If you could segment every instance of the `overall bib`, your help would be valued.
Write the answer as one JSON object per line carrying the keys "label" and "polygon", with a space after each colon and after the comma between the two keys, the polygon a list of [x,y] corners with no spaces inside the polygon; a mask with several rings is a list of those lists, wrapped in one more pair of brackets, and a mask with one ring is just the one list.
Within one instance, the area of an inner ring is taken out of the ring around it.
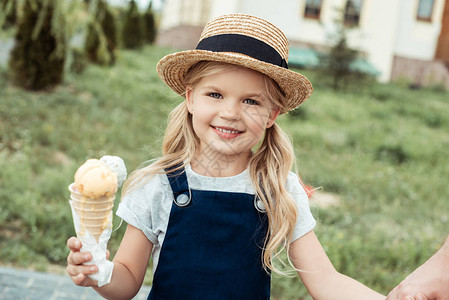
{"label": "overall bib", "polygon": [[261,260],[263,243],[268,227],[265,213],[260,212],[254,207],[255,195],[243,193],[237,193],[191,190],[188,185],[186,172],[182,169],[167,175],[173,192],[175,201],[172,205],[167,231],[162,247],[151,290],[148,299],[153,300],[183,300],[194,299],[198,300],[229,299],[261,300],[270,298],[270,274],[264,271]]}

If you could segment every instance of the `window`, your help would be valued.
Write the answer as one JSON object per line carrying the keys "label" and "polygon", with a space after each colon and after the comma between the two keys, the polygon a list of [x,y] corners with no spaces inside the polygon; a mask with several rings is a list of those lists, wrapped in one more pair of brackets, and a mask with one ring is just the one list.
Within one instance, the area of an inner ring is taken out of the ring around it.
{"label": "window", "polygon": [[322,1],[320,0],[306,0],[304,15],[305,18],[319,19],[320,15]]}
{"label": "window", "polygon": [[359,23],[361,8],[362,4],[362,0],[348,0],[346,3],[344,11],[344,21],[345,25],[354,26],[358,25]]}
{"label": "window", "polygon": [[420,20],[427,21],[431,21],[432,13],[433,12],[434,0],[419,0],[417,16],[417,19]]}

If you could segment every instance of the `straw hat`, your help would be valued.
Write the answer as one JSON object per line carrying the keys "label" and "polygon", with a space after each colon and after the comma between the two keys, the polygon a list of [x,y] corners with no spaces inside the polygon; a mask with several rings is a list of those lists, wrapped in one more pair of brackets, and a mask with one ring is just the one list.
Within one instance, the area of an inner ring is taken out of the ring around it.
{"label": "straw hat", "polygon": [[170,54],[162,58],[157,65],[157,71],[160,78],[172,89],[181,96],[185,94],[184,78],[190,67],[201,61],[210,61],[223,62],[238,65],[260,72],[275,80],[288,100],[281,114],[295,108],[310,97],[313,90],[312,85],[306,77],[296,72],[287,69],[289,47],[287,38],[280,29],[263,19],[245,14],[229,14],[214,19],[207,23],[201,35],[200,40],[196,49]]}

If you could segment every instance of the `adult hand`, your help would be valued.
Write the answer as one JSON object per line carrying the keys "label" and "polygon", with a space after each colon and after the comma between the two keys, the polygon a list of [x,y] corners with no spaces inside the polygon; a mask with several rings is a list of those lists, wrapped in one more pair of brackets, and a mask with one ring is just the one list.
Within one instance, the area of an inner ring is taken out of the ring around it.
{"label": "adult hand", "polygon": [[406,278],[395,288],[388,295],[387,300],[449,300],[449,239],[443,247],[434,254],[431,258],[418,268]]}
{"label": "adult hand", "polygon": [[[66,270],[69,275],[74,283],[79,286],[89,287],[92,286],[98,286],[97,281],[90,279],[87,275],[95,274],[98,270],[97,265],[84,265],[84,263],[89,262],[92,258],[91,252],[81,252],[82,243],[77,237],[72,237],[67,240],[67,247],[71,250],[67,258],[67,266]],[[109,251],[107,251],[107,259],[109,256]]]}

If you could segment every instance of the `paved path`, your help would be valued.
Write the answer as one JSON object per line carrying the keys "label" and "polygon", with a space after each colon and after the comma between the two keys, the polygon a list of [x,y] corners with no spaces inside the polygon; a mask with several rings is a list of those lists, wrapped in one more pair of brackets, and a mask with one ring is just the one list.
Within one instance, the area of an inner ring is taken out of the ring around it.
{"label": "paved path", "polygon": [[[74,285],[68,276],[58,275],[31,271],[0,267],[0,299],[3,300],[63,300],[88,299],[90,300],[105,299],[100,296],[91,288],[85,288]],[[134,299],[138,300],[147,298],[150,288],[144,286]]]}

